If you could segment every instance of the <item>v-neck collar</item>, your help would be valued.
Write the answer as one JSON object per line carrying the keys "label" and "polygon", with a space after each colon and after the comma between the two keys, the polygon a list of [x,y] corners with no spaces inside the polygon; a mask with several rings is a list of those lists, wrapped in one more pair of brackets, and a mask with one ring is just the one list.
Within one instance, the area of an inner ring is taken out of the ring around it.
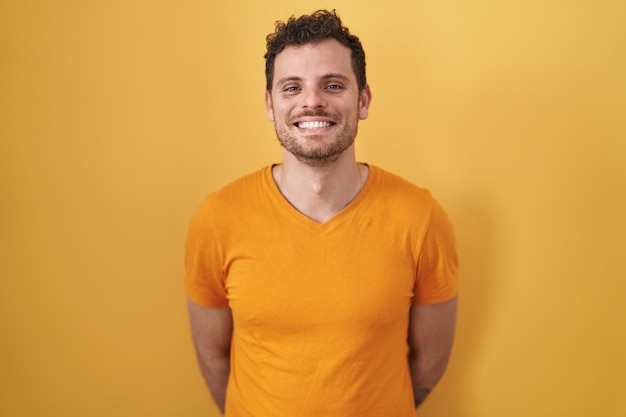
{"label": "v-neck collar", "polygon": [[269,197],[273,205],[282,212],[286,220],[304,227],[312,231],[320,231],[333,229],[344,223],[346,219],[351,217],[358,210],[361,205],[361,201],[367,197],[372,191],[378,174],[376,167],[366,164],[369,169],[369,173],[364,185],[352,201],[340,211],[328,220],[322,223],[310,218],[298,210],[283,196],[274,180],[272,173],[272,169],[273,165],[266,167],[263,173],[263,179],[265,187],[269,192]]}

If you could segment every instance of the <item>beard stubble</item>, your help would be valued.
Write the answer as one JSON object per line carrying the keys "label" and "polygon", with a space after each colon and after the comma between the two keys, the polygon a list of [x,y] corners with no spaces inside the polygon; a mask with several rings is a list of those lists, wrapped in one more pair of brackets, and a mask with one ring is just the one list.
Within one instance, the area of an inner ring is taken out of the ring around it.
{"label": "beard stubble", "polygon": [[294,122],[299,118],[306,117],[318,117],[331,118],[328,114],[321,110],[304,112],[289,121],[287,126],[275,122],[275,129],[278,140],[283,148],[292,154],[299,161],[307,165],[317,167],[329,165],[334,162],[354,143],[358,129],[358,121],[356,118],[348,120],[341,130],[336,133],[333,142],[328,144],[320,143],[311,143],[316,141],[316,136],[311,136],[305,139],[297,136],[295,132],[289,130],[288,126],[294,126]]}

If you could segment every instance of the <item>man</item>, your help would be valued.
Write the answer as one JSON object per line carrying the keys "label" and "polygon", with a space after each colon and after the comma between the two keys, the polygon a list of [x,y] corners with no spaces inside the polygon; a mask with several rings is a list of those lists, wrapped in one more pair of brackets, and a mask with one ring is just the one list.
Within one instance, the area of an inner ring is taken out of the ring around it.
{"label": "man", "polygon": [[283,149],[284,161],[247,176],[208,196],[191,221],[187,240],[186,285],[192,333],[202,374],[220,410],[231,417],[414,417],[415,410],[442,376],[448,362],[454,334],[457,300],[457,262],[453,232],[445,214],[428,192],[374,166],[356,163],[354,145],[359,119],[367,118],[372,95],[365,76],[365,56],[359,39],[348,32],[334,12],[321,11],[277,24],[275,32],[267,37],[266,70],[267,85],[266,98],[267,111]]}

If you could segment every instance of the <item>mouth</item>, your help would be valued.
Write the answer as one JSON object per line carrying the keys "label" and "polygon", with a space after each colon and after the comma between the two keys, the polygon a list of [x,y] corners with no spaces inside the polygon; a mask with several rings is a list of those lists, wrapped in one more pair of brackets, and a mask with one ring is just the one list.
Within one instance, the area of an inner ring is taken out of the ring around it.
{"label": "mouth", "polygon": [[301,121],[294,123],[295,126],[300,129],[318,129],[330,127],[335,125],[335,123],[334,122],[326,121],[322,121],[316,120],[318,121]]}

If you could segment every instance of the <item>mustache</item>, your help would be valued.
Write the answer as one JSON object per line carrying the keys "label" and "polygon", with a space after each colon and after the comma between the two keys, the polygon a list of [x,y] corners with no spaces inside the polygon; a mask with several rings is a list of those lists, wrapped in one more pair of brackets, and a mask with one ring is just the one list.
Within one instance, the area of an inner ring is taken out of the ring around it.
{"label": "mustache", "polygon": [[322,109],[307,109],[298,114],[291,119],[295,120],[304,117],[322,117],[330,119],[333,119],[333,117]]}

